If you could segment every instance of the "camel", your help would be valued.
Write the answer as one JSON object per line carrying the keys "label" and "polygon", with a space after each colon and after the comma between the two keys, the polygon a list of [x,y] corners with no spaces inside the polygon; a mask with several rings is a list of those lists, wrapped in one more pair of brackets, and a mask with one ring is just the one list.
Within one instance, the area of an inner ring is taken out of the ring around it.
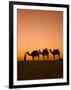
{"label": "camel", "polygon": [[29,52],[25,52],[30,56],[32,56],[32,60],[34,60],[34,57],[38,57],[38,61],[39,59],[39,54],[38,50],[33,50],[31,54]]}
{"label": "camel", "polygon": [[53,52],[50,48],[49,50],[53,56],[54,60],[55,59],[55,55],[58,55],[59,59],[60,57],[60,53],[59,49],[54,49]]}
{"label": "camel", "polygon": [[39,49],[39,53],[43,56],[43,61],[45,58],[46,55],[48,60],[49,56],[49,53],[47,48],[43,49],[42,53]]}

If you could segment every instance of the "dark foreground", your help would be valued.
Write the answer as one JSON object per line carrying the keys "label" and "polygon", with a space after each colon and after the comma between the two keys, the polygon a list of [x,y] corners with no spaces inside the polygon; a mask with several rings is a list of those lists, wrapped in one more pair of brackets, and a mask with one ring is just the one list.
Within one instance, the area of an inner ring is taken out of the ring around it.
{"label": "dark foreground", "polygon": [[63,61],[61,58],[60,60],[57,60],[53,61],[55,60],[41,61],[28,61],[24,62],[22,61],[18,61],[17,72],[17,80],[29,80],[42,79],[48,79],[59,78],[63,78]]}

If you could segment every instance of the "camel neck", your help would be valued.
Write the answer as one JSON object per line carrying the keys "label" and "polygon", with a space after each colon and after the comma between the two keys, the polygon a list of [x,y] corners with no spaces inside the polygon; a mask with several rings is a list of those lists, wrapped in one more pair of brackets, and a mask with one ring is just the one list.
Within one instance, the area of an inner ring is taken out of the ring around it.
{"label": "camel neck", "polygon": [[30,56],[32,55],[28,52],[27,54]]}

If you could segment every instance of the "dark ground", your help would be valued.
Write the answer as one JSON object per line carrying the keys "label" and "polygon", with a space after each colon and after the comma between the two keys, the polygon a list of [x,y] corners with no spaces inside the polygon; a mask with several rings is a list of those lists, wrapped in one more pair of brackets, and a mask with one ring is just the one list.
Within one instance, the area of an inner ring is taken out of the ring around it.
{"label": "dark ground", "polygon": [[59,78],[63,78],[63,59],[59,59],[61,60],[55,60],[41,61],[25,61],[27,62],[22,61],[18,61],[18,62],[17,65],[18,63],[17,68],[17,80],[29,80],[42,79],[48,79]]}

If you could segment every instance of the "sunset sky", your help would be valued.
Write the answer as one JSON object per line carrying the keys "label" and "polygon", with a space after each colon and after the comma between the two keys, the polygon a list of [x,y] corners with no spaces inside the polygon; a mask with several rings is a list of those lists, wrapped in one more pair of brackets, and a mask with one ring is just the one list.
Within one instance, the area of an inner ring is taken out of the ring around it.
{"label": "sunset sky", "polygon": [[[30,54],[33,50],[38,50],[40,49],[41,51],[46,48],[48,49],[52,49],[52,50],[57,48],[59,49],[61,53],[61,58],[63,54],[63,11],[51,11],[35,10],[21,9],[17,9],[17,33],[18,31],[17,36],[17,57],[20,62],[21,59],[22,61],[24,57],[24,53],[27,51],[29,51]],[[32,59],[30,58],[32,57],[27,55],[27,60]],[[52,57],[51,53],[50,55],[50,59]]]}

